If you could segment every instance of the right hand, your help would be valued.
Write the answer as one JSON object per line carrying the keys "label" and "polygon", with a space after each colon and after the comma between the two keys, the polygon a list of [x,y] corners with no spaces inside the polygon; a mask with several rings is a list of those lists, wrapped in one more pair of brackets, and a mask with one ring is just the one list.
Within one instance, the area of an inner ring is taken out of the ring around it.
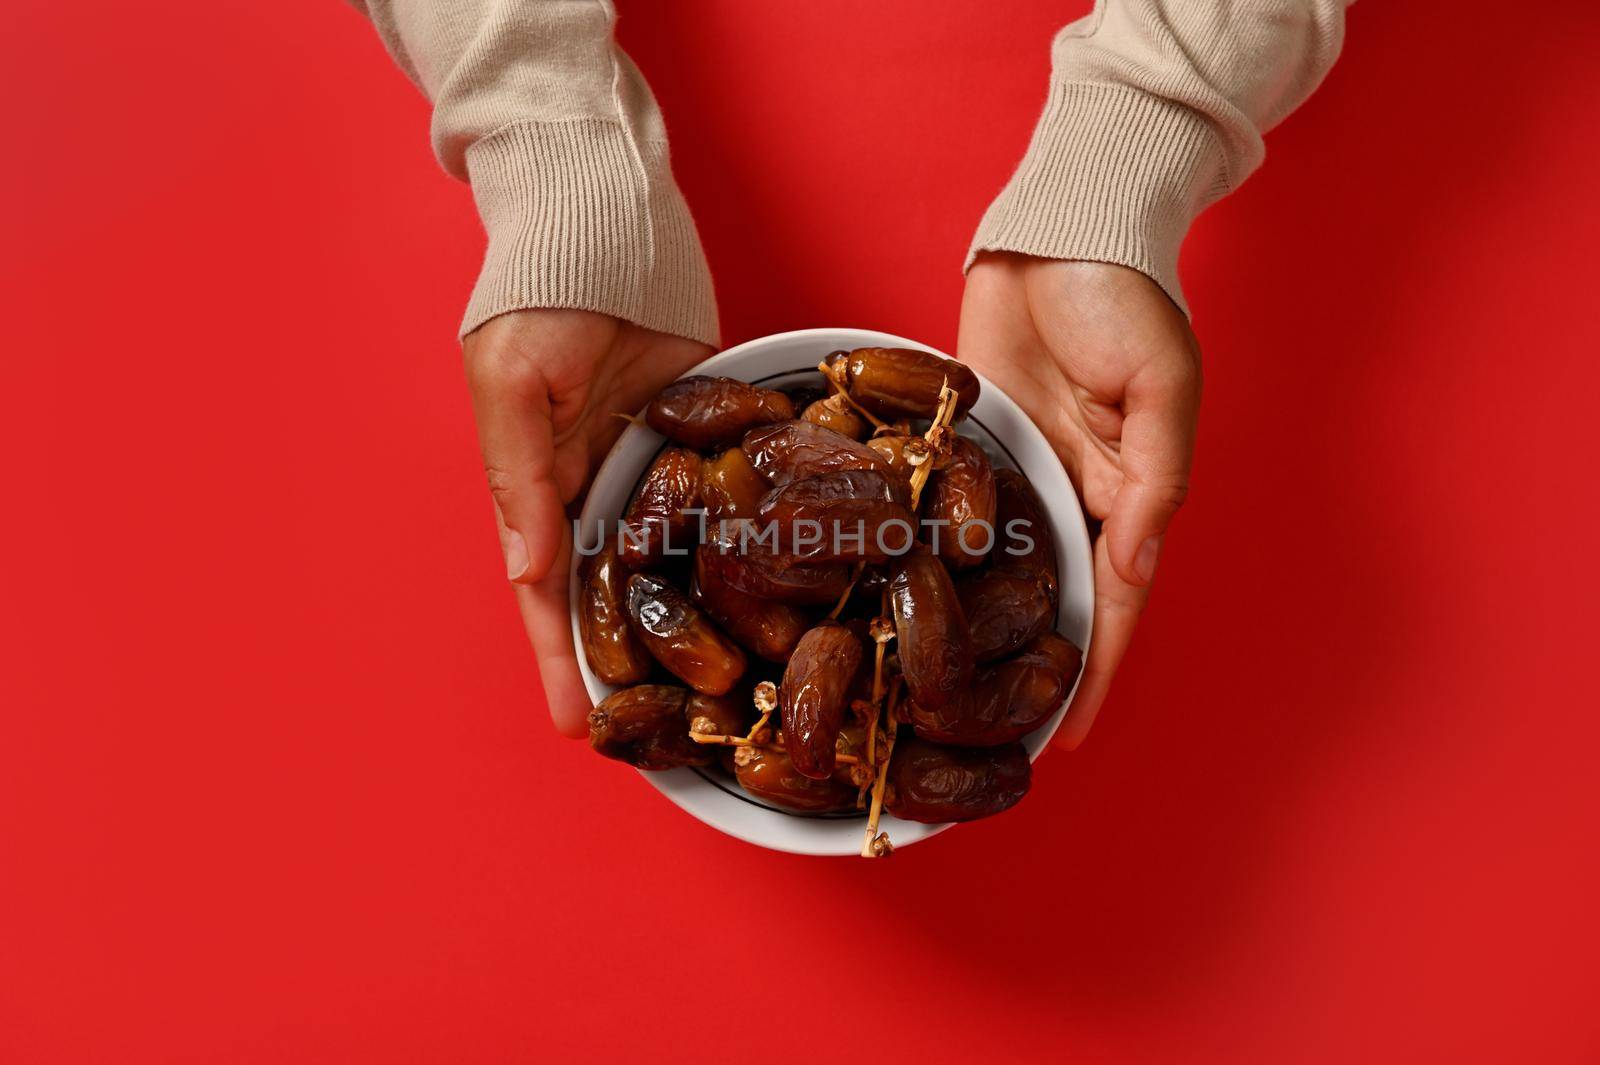
{"label": "right hand", "polygon": [[596,467],[626,425],[615,414],[634,416],[669,382],[713,352],[705,344],[652,331],[593,311],[530,308],[490,319],[464,339],[465,367],[507,569],[538,664],[552,719],[558,731],[571,738],[586,735],[590,701],[579,672],[571,631],[568,576],[572,540],[566,507],[582,496]]}

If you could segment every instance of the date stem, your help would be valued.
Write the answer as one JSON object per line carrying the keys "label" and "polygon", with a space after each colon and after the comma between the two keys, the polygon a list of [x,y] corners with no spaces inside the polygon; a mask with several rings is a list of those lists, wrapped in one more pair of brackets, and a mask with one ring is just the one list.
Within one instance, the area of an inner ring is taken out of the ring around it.
{"label": "date stem", "polygon": [[861,855],[866,858],[883,857],[892,853],[892,847],[885,832],[880,839],[878,827],[883,809],[888,767],[891,759],[895,740],[895,708],[900,686],[898,682],[891,688],[885,710],[885,752],[883,762],[876,767],[877,773],[872,790],[872,800]]}
{"label": "date stem", "polygon": [[829,382],[852,408],[872,425],[876,431],[886,428],[887,424],[857,403],[849,394],[848,389],[838,378],[825,360],[818,363],[817,368]]}
{"label": "date stem", "polygon": [[[938,406],[931,426],[924,435],[925,440],[936,455],[953,421],[959,400],[959,394],[948,386],[947,377],[941,384]],[[911,504],[913,512],[917,509],[921,492],[929,479],[934,465],[933,455],[928,460],[913,469],[911,476]]]}
{"label": "date stem", "polygon": [[834,607],[827,616],[828,620],[836,620],[848,602],[851,595],[864,570],[865,562],[858,562],[855,567],[850,580]]}

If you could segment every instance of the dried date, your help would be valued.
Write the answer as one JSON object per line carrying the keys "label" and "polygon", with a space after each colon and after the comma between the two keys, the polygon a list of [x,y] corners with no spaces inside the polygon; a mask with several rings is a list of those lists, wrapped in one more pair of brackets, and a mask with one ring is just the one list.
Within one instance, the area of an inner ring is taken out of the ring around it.
{"label": "dried date", "polygon": [[899,560],[890,583],[891,612],[896,631],[898,660],[912,701],[925,708],[936,711],[955,699],[970,681],[974,664],[969,629],[948,571],[936,556],[916,552]]}
{"label": "dried date", "polygon": [[702,451],[736,444],[750,427],[794,418],[794,406],[785,394],[730,378],[696,375],[678,380],[669,385],[645,408],[645,420],[651,428],[679,444]]}
{"label": "dried date", "polygon": [[641,641],[654,657],[670,672],[698,691],[710,695],[722,695],[731,690],[746,670],[747,660],[738,645],[718,629],[677,587],[654,575],[634,574],[625,586],[628,612]]}
{"label": "dried date", "polygon": [[814,779],[829,777],[836,763],[836,743],[845,719],[849,690],[863,660],[862,642],[849,628],[834,622],[824,622],[807,632],[801,639],[789,661],[777,692],[785,745],[797,772]]}
{"label": "dried date", "polygon": [[915,738],[896,744],[888,770],[887,809],[900,819],[926,823],[969,821],[997,814],[1015,805],[1026,794],[1031,783],[1031,768],[1026,751],[1019,742],[997,747],[975,748],[943,746]]}

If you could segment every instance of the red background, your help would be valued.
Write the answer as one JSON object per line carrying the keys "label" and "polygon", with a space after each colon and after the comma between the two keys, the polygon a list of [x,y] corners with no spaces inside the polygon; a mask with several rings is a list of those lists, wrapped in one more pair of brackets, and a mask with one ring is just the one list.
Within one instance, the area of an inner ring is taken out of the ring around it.
{"label": "red background", "polygon": [[[1157,594],[1094,736],[1078,754],[1051,754],[1021,809],[877,863],[799,859],[755,850],[692,823],[628,772],[552,735],[501,570],[453,335],[482,244],[467,191],[438,172],[426,144],[427,109],[353,12],[331,3],[66,4],[10,0],[0,58],[8,121],[0,198],[5,483],[0,751],[0,1061],[13,1062],[975,1061],[1594,1061],[1598,1053],[1595,696],[1596,490],[1596,15],[1575,0],[1508,17],[1498,4],[1359,4],[1345,55],[1321,92],[1272,137],[1266,169],[1197,225],[1184,262],[1209,378],[1193,494],[1165,553]],[[1084,3],[623,2],[623,40],[657,88],[719,285],[727,342],[822,323],[878,327],[952,345],[965,240],[1021,151],[1043,98],[1049,35]]]}

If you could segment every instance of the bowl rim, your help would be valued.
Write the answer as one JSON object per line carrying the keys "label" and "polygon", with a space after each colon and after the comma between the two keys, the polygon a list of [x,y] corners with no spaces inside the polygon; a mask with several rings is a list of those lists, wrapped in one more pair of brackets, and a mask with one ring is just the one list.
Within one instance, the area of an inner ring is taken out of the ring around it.
{"label": "bowl rim", "polygon": [[[1092,548],[1079,497],[1057,455],[1035,423],[993,382],[976,371],[982,387],[973,418],[1033,484],[1042,477],[1068,489],[1064,495],[1039,492],[1052,528],[1063,578],[1056,627],[1070,626],[1086,652],[1092,635],[1094,584]],[[810,856],[856,855],[860,848],[860,831],[849,847],[830,841],[838,832],[818,832],[819,822],[860,826],[862,815],[808,816],[782,812],[731,791],[690,767],[638,773],[684,812],[720,832],[769,849]],[[912,348],[947,358],[947,354],[925,343],[881,331],[846,327],[814,327],[757,337],[714,354],[683,373],[681,377],[707,374],[759,380],[808,369],[802,366],[755,375],[737,372],[737,366],[763,351],[814,340],[829,350],[877,346]],[[621,513],[615,502],[618,479],[625,479],[623,506],[651,458],[666,441],[639,418],[624,430],[596,471],[578,521],[578,529],[593,528]],[[578,613],[581,557],[575,548],[569,564],[570,619],[578,667],[591,702],[597,704],[614,689],[594,676],[583,653]],[[1083,670],[1048,723],[1023,738],[1031,762],[1038,760],[1068,713],[1082,680]],[[897,850],[938,834],[953,826],[899,821],[885,814],[883,819]],[[1026,439],[1004,439],[976,417],[977,410],[992,407],[988,419],[1005,421]],[[730,797],[761,814],[754,816],[722,801]],[[1015,452],[1027,450],[1032,460],[1026,468]]]}

